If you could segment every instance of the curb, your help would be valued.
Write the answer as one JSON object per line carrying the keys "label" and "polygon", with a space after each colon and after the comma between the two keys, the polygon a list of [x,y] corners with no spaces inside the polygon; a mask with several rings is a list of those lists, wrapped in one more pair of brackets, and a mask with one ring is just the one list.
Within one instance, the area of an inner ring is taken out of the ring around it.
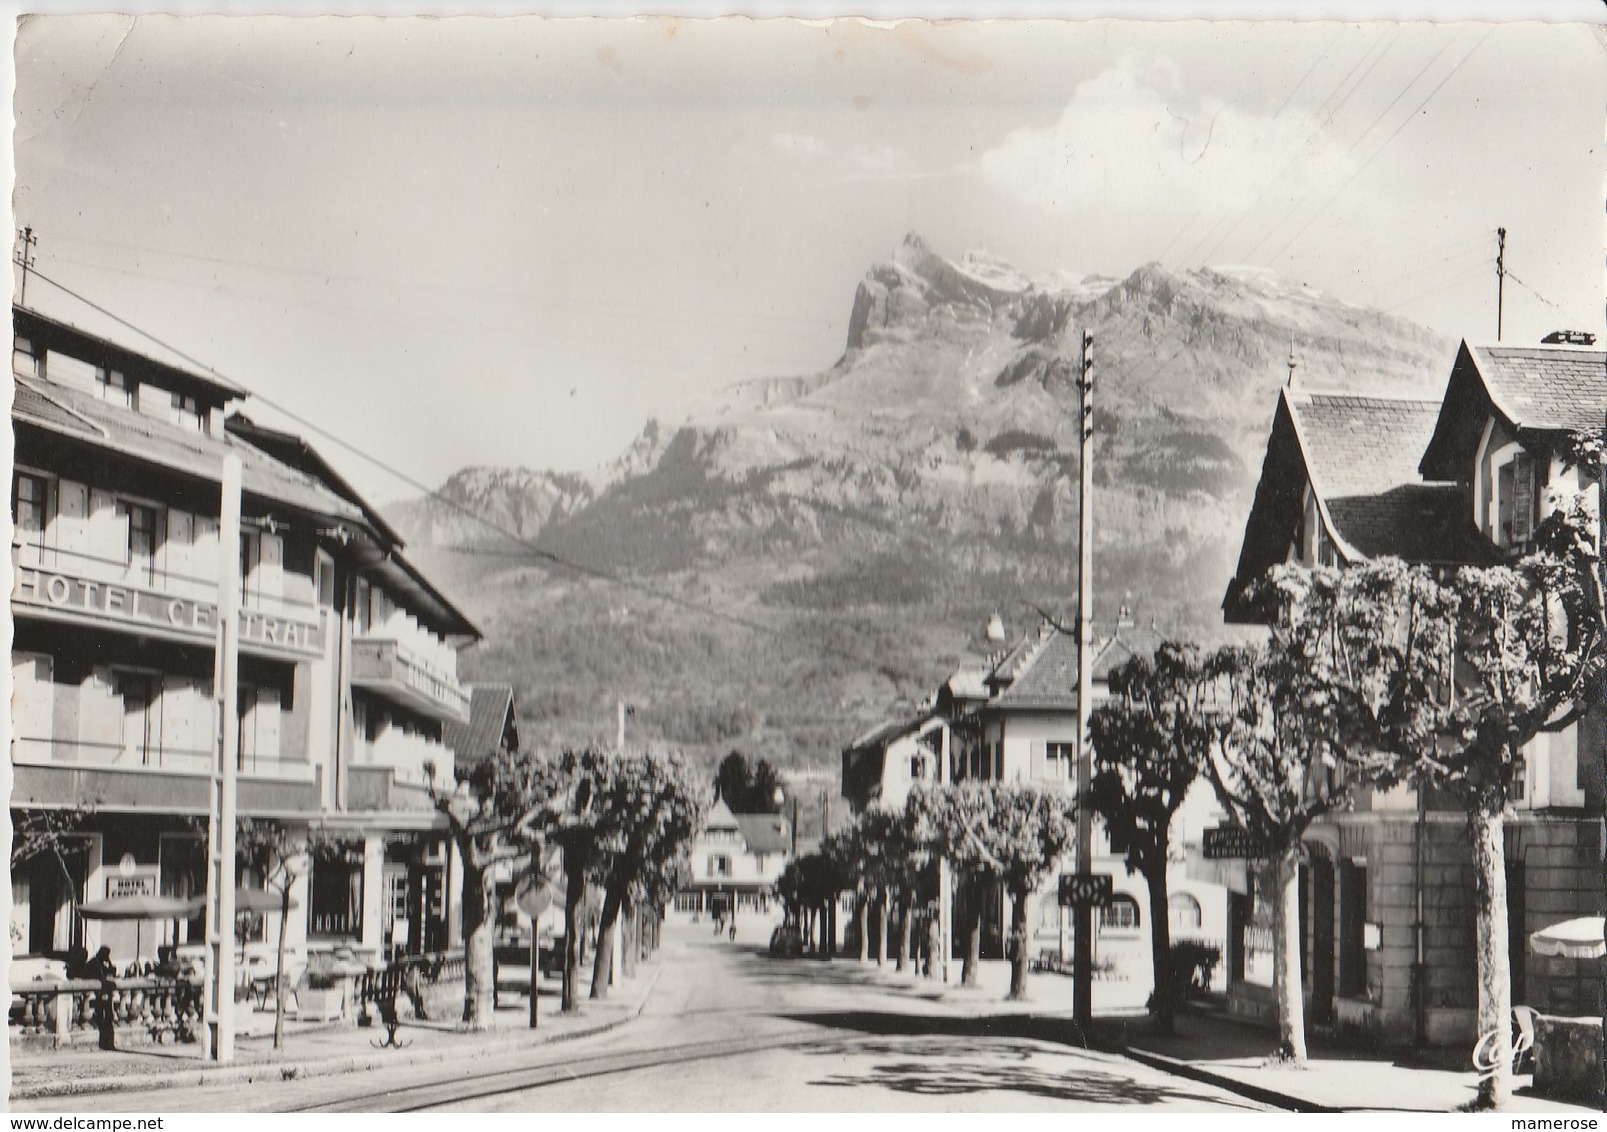
{"label": "curb", "polygon": [[1287,1111],[1301,1113],[1338,1113],[1344,1111],[1248,1083],[1229,1076],[1201,1068],[1193,1063],[1129,1046],[1115,1046],[1114,1051],[1129,1059],[1158,1070],[1220,1088],[1254,1101]]}
{"label": "curb", "polygon": [[407,1054],[380,1055],[360,1053],[348,1057],[310,1061],[257,1062],[244,1065],[192,1069],[139,1075],[126,1075],[41,1082],[35,1085],[13,1085],[10,1098],[20,1100],[234,1083],[250,1084],[260,1079],[274,1081],[331,1076],[377,1068],[482,1057],[492,1053],[559,1044],[612,1031],[641,1016],[665,967],[659,962],[637,1006],[619,1018],[555,1034],[515,1030],[503,1036],[493,1032],[484,1039],[463,1045],[437,1046]]}

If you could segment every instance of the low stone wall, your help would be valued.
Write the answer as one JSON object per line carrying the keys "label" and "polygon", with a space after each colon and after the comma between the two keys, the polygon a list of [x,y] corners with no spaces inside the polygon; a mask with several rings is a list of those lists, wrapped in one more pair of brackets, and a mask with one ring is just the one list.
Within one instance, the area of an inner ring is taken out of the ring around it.
{"label": "low stone wall", "polygon": [[1601,1018],[1565,1018],[1541,1015],[1536,1022],[1534,1090],[1547,1096],[1598,1103],[1602,1098],[1603,1066],[1603,1031]]}

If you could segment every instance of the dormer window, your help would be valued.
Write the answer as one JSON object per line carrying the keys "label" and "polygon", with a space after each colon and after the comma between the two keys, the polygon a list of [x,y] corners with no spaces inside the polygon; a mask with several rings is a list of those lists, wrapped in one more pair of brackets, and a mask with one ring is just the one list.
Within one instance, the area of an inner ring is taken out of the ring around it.
{"label": "dormer window", "polygon": [[135,387],[121,372],[100,367],[96,372],[98,391],[102,400],[123,408],[134,408],[136,403]]}

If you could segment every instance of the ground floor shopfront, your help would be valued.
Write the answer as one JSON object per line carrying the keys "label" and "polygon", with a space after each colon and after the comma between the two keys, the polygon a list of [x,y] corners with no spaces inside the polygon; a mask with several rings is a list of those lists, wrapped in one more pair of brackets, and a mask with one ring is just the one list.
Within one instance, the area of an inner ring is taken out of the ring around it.
{"label": "ground floor shopfront", "polygon": [[[56,846],[31,856],[12,871],[11,955],[64,958],[75,948],[108,948],[119,972],[154,964],[163,945],[174,945],[183,953],[199,952],[204,936],[204,916],[164,921],[86,919],[76,909],[86,902],[129,896],[200,897],[205,891],[206,828],[199,815],[186,813],[120,813],[97,809],[86,814]],[[296,963],[319,951],[349,950],[354,957],[375,966],[405,955],[445,951],[456,943],[460,868],[426,814],[380,823],[371,819],[278,817],[294,842],[311,833],[312,850],[290,885],[291,910],[284,927],[286,949]],[[242,911],[235,934],[244,973],[271,965],[280,936],[279,911]],[[262,889],[265,878],[242,866],[237,886]]]}
{"label": "ground floor shopfront", "polygon": [[[1309,1024],[1393,1046],[1457,1045],[1474,1042],[1477,993],[1475,974],[1474,875],[1466,818],[1461,813],[1399,811],[1346,814],[1320,822],[1308,834],[1300,876],[1301,973]],[[1513,1003],[1528,1005],[1545,1014],[1600,1016],[1602,991],[1597,963],[1533,955],[1526,944],[1530,933],[1572,917],[1601,914],[1601,821],[1581,811],[1514,814],[1505,823],[1508,941]],[[1222,880],[1231,890],[1226,962],[1231,1008],[1239,1014],[1271,1020],[1275,1015],[1272,981],[1272,877],[1264,865],[1241,862],[1190,862],[1193,872]]]}

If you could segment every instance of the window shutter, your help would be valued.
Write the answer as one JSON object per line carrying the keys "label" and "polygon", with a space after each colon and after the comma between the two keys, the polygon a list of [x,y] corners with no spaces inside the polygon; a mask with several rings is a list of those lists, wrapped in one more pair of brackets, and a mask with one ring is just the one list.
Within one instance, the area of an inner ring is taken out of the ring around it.
{"label": "window shutter", "polygon": [[1533,537],[1535,514],[1535,461],[1529,453],[1519,452],[1513,458],[1512,540],[1514,544],[1526,542]]}

